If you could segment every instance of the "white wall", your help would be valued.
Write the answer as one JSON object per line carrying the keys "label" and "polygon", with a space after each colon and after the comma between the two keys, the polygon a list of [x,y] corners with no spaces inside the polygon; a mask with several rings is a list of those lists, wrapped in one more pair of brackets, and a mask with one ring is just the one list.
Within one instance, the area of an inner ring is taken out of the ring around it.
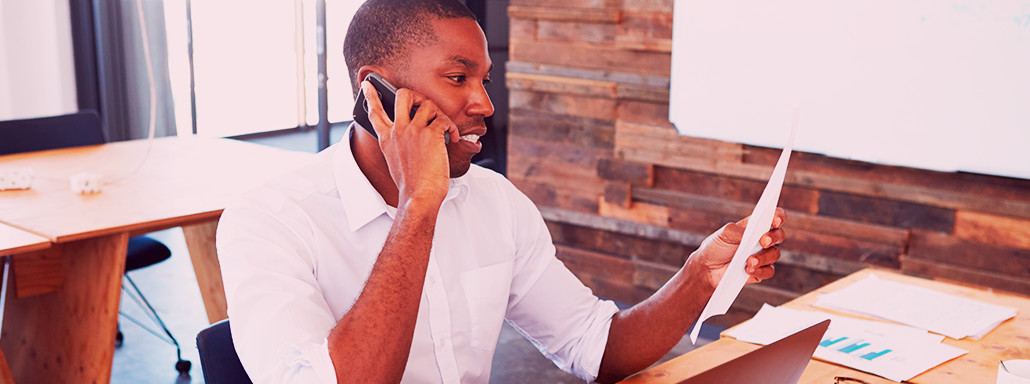
{"label": "white wall", "polygon": [[67,0],[0,0],[0,120],[63,114],[77,111],[73,53],[71,43],[70,20]]}
{"label": "white wall", "polygon": [[791,105],[799,105],[801,116],[795,149],[845,158],[944,171],[964,171],[1030,178],[1030,1],[1024,0],[780,0],[694,0],[675,3],[672,87],[670,118],[683,134],[782,148],[791,120]]}

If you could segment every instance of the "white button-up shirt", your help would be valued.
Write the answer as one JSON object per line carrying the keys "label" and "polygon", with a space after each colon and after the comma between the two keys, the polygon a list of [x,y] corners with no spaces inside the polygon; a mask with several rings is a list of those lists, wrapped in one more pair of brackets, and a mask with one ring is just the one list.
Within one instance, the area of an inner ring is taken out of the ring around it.
{"label": "white button-up shirt", "polygon": [[[336,383],[336,378],[328,352],[327,334],[356,302],[394,221],[396,209],[387,205],[359,170],[346,139],[317,155],[313,162],[245,196],[222,214],[217,233],[217,246],[235,347],[244,366],[255,383]],[[541,215],[532,202],[501,175],[474,165],[466,175],[452,180],[439,214],[410,353],[403,377],[404,383],[487,383],[492,359],[502,324],[505,319],[559,367],[588,381],[596,379],[616,304],[598,299],[555,257],[555,249]]]}

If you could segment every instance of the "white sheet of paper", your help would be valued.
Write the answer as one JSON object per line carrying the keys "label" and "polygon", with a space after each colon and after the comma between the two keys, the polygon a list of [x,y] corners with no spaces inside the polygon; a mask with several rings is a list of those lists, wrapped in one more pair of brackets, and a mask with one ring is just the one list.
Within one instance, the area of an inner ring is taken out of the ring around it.
{"label": "white sheet of paper", "polygon": [[836,363],[899,382],[906,380],[963,354],[967,351],[942,343],[943,337],[913,327],[897,324],[843,317],[816,311],[808,311],[765,305],[753,318],[728,331],[727,335],[742,341],[760,344],[770,344],[807,325],[829,319],[831,323],[814,355],[815,358]]}
{"label": "white sheet of paper", "polygon": [[899,322],[957,339],[968,337],[977,338],[994,329],[1003,321],[1016,316],[1018,309],[985,303],[920,287],[878,278],[874,274],[838,291],[820,295],[815,304],[820,307],[857,312]]}
{"label": "white sheet of paper", "polygon": [[696,343],[703,322],[713,316],[725,314],[746,283],[749,277],[745,270],[747,258],[763,249],[759,243],[761,236],[768,232],[771,227],[794,141],[798,119],[798,111],[795,107],[793,123],[788,139],[766,186],[748,221],[740,243],[725,273],[692,329],[690,335],[692,343]]}
{"label": "white sheet of paper", "polygon": [[1000,363],[999,364],[997,379],[997,384],[1030,384],[1030,360],[1008,360]]}

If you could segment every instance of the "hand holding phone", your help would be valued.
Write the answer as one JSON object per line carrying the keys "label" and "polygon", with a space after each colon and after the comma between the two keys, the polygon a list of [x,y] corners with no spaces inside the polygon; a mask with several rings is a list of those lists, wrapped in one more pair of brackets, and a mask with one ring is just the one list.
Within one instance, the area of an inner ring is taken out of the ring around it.
{"label": "hand holding phone", "polygon": [[[378,140],[379,149],[385,158],[388,171],[398,191],[394,201],[390,200],[391,196],[384,195],[388,203],[395,206],[417,196],[417,201],[436,207],[445,197],[449,187],[448,181],[450,173],[448,150],[440,139],[440,134],[458,141],[459,129],[433,102],[417,91],[406,89],[398,90],[377,75],[371,74],[362,82],[361,95],[355,102],[355,122],[363,127]],[[396,107],[400,111],[410,109],[411,116],[391,116]],[[415,103],[420,106],[416,112]]]}
{"label": "hand holding phone", "polygon": [[[396,97],[397,89],[379,74],[372,72],[364,79],[371,83],[376,90],[384,110],[391,121],[395,121],[394,113],[396,102]],[[358,95],[355,101],[353,113],[354,121],[364,128],[374,137],[379,138],[369,118],[369,114],[368,107],[363,90],[359,90]],[[409,118],[413,118],[417,110],[418,106],[412,106],[410,113]]]}

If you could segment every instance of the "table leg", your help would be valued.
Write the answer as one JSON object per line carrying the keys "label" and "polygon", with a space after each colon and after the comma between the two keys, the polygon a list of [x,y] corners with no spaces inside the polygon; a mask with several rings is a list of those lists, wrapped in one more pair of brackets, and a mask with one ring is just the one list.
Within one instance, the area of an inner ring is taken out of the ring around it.
{"label": "table leg", "polygon": [[215,234],[217,226],[217,220],[197,224],[182,226],[183,231],[205,307],[210,324],[227,318],[227,308],[221,274],[215,246]]}
{"label": "table leg", "polygon": [[13,384],[13,379],[12,374],[8,365],[5,354],[3,352],[2,348],[0,348],[0,384]]}
{"label": "table leg", "polygon": [[[64,283],[56,291],[17,299],[14,288],[8,291],[0,347],[6,354],[16,383],[109,383],[111,376],[119,303],[121,295],[121,282],[126,258],[128,234],[124,233],[53,245],[50,249],[36,252],[59,252]],[[23,255],[16,255],[13,272],[15,284],[19,276],[17,258]]]}

